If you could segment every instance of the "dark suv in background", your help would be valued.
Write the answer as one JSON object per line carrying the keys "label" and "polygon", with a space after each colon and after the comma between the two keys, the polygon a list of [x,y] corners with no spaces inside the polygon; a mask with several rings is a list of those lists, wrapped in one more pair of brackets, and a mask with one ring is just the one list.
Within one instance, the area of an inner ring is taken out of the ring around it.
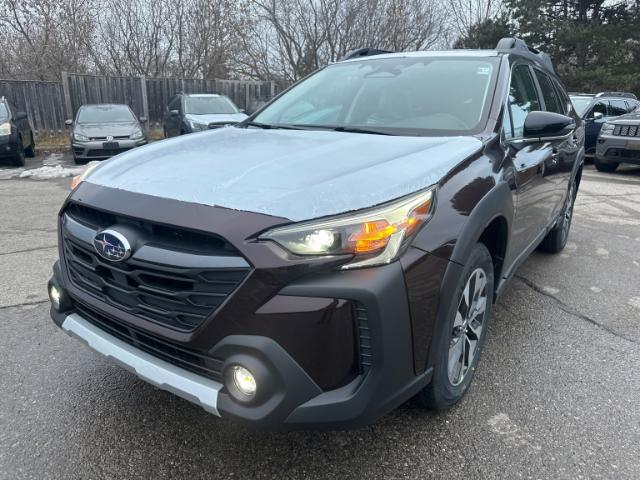
{"label": "dark suv in background", "polygon": [[601,129],[605,122],[612,118],[624,115],[637,109],[640,104],[635,95],[631,93],[621,92],[603,92],[596,94],[584,94],[572,93],[570,97],[577,112],[585,122],[585,150],[587,155],[594,155],[596,150],[596,142]]}
{"label": "dark suv in background", "polygon": [[106,162],[76,180],[77,185],[61,208],[59,219],[60,256],[49,284],[52,320],[61,328],[153,384],[194,402],[213,414],[258,425],[348,427],[369,423],[414,396],[424,407],[442,409],[456,404],[470,387],[485,342],[494,303],[518,267],[536,247],[555,254],[566,245],[583,166],[585,130],[547,56],[528,48],[521,40],[507,38],[489,51],[409,52],[371,55],[371,49],[359,50],[297,83],[240,125],[155,143]]}
{"label": "dark suv in background", "polygon": [[215,94],[191,94],[177,93],[169,102],[165,110],[163,122],[163,129],[165,138],[232,125],[246,119],[247,115],[241,110],[226,96]]}
{"label": "dark suv in background", "polygon": [[0,159],[7,159],[15,166],[25,166],[25,157],[33,157],[35,154],[35,141],[32,129],[26,113],[21,111],[17,111],[13,105],[3,96],[0,100]]}

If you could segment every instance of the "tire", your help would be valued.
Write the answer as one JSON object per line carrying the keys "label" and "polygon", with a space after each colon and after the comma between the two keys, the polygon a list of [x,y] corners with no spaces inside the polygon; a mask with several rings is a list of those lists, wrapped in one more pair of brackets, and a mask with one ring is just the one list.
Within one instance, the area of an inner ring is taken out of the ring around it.
{"label": "tire", "polygon": [[571,225],[574,205],[577,192],[575,181],[572,180],[558,224],[547,234],[539,246],[539,250],[548,253],[556,254],[562,251],[566,245]]}
{"label": "tire", "polygon": [[[436,359],[431,383],[415,397],[418,403],[425,408],[441,410],[452,407],[463,397],[470,387],[485,341],[488,327],[492,312],[494,285],[494,267],[491,255],[484,244],[478,242],[474,247],[459,279],[454,294],[454,298],[447,316],[446,328],[441,328],[433,344]],[[461,348],[466,348],[471,354],[468,358]],[[467,299],[472,299],[470,306]]]}
{"label": "tire", "polygon": [[33,132],[30,132],[30,142],[29,146],[25,149],[25,153],[26,157],[33,158],[35,155],[35,143],[34,139]]}
{"label": "tire", "polygon": [[611,173],[615,171],[619,165],[619,163],[606,163],[596,160],[595,161],[595,166],[598,171],[603,172]]}
{"label": "tire", "polygon": [[12,159],[12,161],[13,165],[18,166],[20,167],[25,166],[25,152],[21,137],[20,139],[19,137],[17,150]]}

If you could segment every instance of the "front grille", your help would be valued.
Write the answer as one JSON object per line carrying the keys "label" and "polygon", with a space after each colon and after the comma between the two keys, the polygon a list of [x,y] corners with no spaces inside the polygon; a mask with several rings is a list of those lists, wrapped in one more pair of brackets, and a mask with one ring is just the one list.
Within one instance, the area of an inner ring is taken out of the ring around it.
{"label": "front grille", "polygon": [[83,304],[76,302],[75,307],[79,314],[86,320],[107,333],[134,347],[169,363],[202,376],[218,381],[222,381],[222,373],[223,361],[183,347],[132,327],[128,326],[110,318]]}
{"label": "front grille", "polygon": [[372,348],[371,339],[367,309],[362,303],[354,303],[354,317],[355,317],[358,334],[358,345],[360,369],[361,374],[369,371],[372,365]]}
{"label": "front grille", "polygon": [[616,125],[614,128],[613,135],[617,136],[630,137],[640,137],[640,125]]}
{"label": "front grille", "polygon": [[[65,264],[71,281],[75,287],[112,306],[138,317],[176,329],[190,331],[197,327],[220,306],[242,281],[249,272],[249,266],[244,261],[242,267],[208,268],[197,268],[163,265],[138,259],[133,256],[122,262],[111,262],[98,255],[93,246],[72,236],[63,229],[63,249]],[[201,255],[231,256],[234,250],[223,240],[217,237],[124,217],[78,205],[73,204],[65,213],[71,218],[98,231],[116,224],[137,228],[141,236],[148,235],[153,248],[168,252],[186,252]]]}
{"label": "front grille", "polygon": [[[92,141],[107,141],[107,136],[97,136],[95,137],[90,137],[88,138]],[[122,140],[127,140],[130,138],[127,134],[123,136],[114,136],[112,140],[108,140],[109,141]]]}

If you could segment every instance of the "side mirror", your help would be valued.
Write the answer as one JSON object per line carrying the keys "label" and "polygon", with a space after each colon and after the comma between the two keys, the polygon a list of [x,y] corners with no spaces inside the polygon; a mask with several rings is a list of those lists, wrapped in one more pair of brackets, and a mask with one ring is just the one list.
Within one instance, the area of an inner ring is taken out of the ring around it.
{"label": "side mirror", "polygon": [[179,116],[179,110],[172,110],[171,109],[170,114],[172,117]]}
{"label": "side mirror", "polygon": [[604,116],[604,114],[600,112],[594,112],[593,115],[593,120],[599,120],[603,118]]}
{"label": "side mirror", "polygon": [[73,120],[69,119],[65,120],[65,125],[68,126],[72,126],[73,124]]}
{"label": "side mirror", "polygon": [[238,109],[238,112],[241,113],[246,113],[246,110],[244,109]]}
{"label": "side mirror", "polygon": [[23,111],[17,111],[14,116],[14,120],[19,120],[26,119],[27,117],[27,113]]}
{"label": "side mirror", "polygon": [[542,111],[529,112],[524,122],[523,139],[528,143],[541,142],[551,140],[559,140],[572,134],[576,127],[575,119],[558,113]]}
{"label": "side mirror", "polygon": [[145,116],[141,116],[140,115],[139,120],[141,123],[145,123],[147,122],[147,118]]}

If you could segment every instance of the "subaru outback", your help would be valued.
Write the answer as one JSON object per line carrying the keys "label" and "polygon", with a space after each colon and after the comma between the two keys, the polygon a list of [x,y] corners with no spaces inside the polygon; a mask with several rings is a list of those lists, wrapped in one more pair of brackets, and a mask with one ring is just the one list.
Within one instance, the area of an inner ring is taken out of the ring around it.
{"label": "subaru outback", "polygon": [[414,396],[426,408],[443,409],[453,406],[468,392],[483,349],[494,303],[520,264],[538,247],[549,253],[561,252],[567,240],[584,159],[584,128],[546,55],[528,48],[520,39],[502,39],[496,50],[398,53],[362,49],[296,83],[242,123],[232,127],[151,144],[104,162],[81,176],[59,213],[59,255],[49,287],[52,320],[63,330],[158,387],[188,399],[215,415],[268,427],[347,428],[370,423]]}

